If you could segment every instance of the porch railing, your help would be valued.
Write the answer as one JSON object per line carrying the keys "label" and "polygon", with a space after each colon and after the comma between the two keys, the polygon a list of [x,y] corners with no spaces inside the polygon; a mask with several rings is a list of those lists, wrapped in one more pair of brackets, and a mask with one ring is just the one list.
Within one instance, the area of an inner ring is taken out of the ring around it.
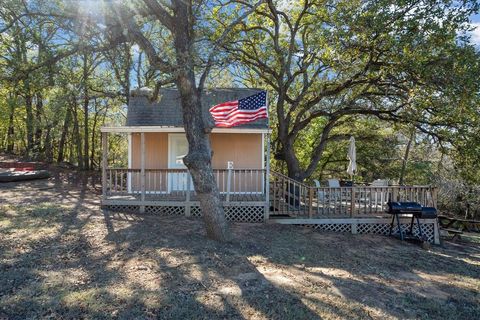
{"label": "porch railing", "polygon": [[386,187],[362,186],[332,188],[324,187],[319,188],[295,181],[286,176],[275,172],[271,172],[270,183],[270,200],[271,214],[293,216],[309,218],[316,217],[326,218],[379,216],[384,215],[387,208],[387,201],[414,201],[419,203],[423,206],[436,206],[436,189],[430,186],[390,186]]}
{"label": "porch railing", "polygon": [[[104,196],[123,196],[140,194],[149,195],[167,195],[170,197],[184,197],[188,194],[194,195],[195,193],[191,177],[186,169],[145,169],[143,178],[141,169],[111,168],[106,168],[105,175]],[[213,169],[214,173],[220,193],[225,196],[227,200],[236,195],[261,195],[265,193],[265,169]]]}
{"label": "porch railing", "polygon": [[[231,202],[240,201],[269,201],[270,215],[287,215],[291,217],[310,218],[334,218],[384,216],[388,201],[415,201],[424,206],[436,206],[436,188],[429,186],[390,186],[386,187],[362,186],[333,188],[323,187],[319,188],[298,182],[276,172],[271,172],[268,189],[266,183],[266,169],[214,169],[214,175],[223,201]],[[138,201],[193,201],[195,194],[191,178],[186,169],[145,169],[143,174],[141,169],[107,168],[104,172],[104,198],[117,197],[130,197]]]}

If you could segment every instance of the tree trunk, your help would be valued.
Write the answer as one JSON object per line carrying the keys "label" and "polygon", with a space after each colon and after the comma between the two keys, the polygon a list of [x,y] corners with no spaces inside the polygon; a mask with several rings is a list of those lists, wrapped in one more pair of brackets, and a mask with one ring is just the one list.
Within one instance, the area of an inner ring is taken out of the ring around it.
{"label": "tree trunk", "polygon": [[[132,57],[130,53],[130,47],[129,45],[125,45],[124,50],[125,48],[126,58],[126,62],[124,70],[125,84],[124,92],[125,94],[125,102],[127,106],[129,105],[130,91],[130,85],[131,71],[133,60],[132,62]],[[140,89],[140,83],[138,83],[139,87]]]}
{"label": "tree trunk", "polygon": [[83,57],[83,81],[84,93],[83,91],[84,97],[83,105],[84,117],[84,143],[83,145],[84,149],[83,154],[84,158],[83,162],[83,166],[85,170],[89,170],[89,109],[88,111],[89,104],[88,81],[88,56],[85,50]]}
{"label": "tree trunk", "polygon": [[9,104],[9,120],[7,132],[7,139],[6,152],[9,153],[13,153],[14,149],[15,138],[14,136],[15,132],[14,123],[15,101],[12,101],[13,99],[10,95]]}
{"label": "tree trunk", "polygon": [[[317,168],[326,148],[328,142],[332,140],[331,132],[340,118],[338,117],[330,117],[324,127],[310,155],[310,159],[306,168],[302,168],[301,164],[297,156],[294,145],[301,130],[296,130],[290,133],[288,133],[285,119],[280,119],[278,124],[279,132],[278,138],[279,146],[275,154],[275,158],[285,162],[287,167],[287,176],[297,181],[302,182],[313,174]],[[279,111],[277,115],[281,117],[283,113]],[[280,109],[278,105],[276,109]],[[339,139],[338,135],[336,138]]]}
{"label": "tree trunk", "polygon": [[[34,124],[31,89],[29,76],[27,76],[23,81],[23,91],[25,100],[26,122],[25,120],[26,130],[26,136],[27,140],[26,147],[26,153],[29,158],[31,156],[31,152],[33,148]],[[25,38],[22,36],[17,38],[18,57],[23,63],[27,65],[28,63],[27,51]]]}
{"label": "tree trunk", "polygon": [[399,179],[399,185],[403,185],[405,176],[408,159],[411,147],[412,141],[414,140],[415,134],[415,129],[412,129],[405,151],[404,157],[402,161],[402,166]]}
{"label": "tree trunk", "polygon": [[45,153],[45,161],[48,163],[52,163],[53,161],[53,151],[51,137],[51,132],[52,126],[48,126],[46,130],[45,143],[44,141]]}
{"label": "tree trunk", "polygon": [[[30,92],[30,88],[28,84],[27,83],[25,86],[25,99],[26,121],[26,125],[27,147],[27,155],[30,156],[33,149],[34,143],[34,127],[33,123],[34,121],[33,117],[32,104],[32,96]],[[27,82],[28,83],[28,79]]]}
{"label": "tree trunk", "polygon": [[62,131],[61,136],[58,147],[58,151],[57,162],[61,162],[64,161],[65,155],[64,156],[66,140],[68,134],[68,130],[70,125],[71,119],[71,110],[70,106],[67,106],[67,109],[64,122]]}
{"label": "tree trunk", "polygon": [[283,156],[287,166],[288,176],[288,177],[297,181],[302,182],[304,178],[302,177],[304,176],[303,171],[301,168],[292,143],[287,142],[285,143],[284,143],[282,148]]}
{"label": "tree trunk", "polygon": [[97,140],[96,137],[96,130],[98,118],[98,113],[97,102],[95,99],[94,103],[95,107],[95,112],[93,118],[92,128],[91,137],[91,141],[90,150],[91,148],[90,157],[90,167],[93,168],[95,164],[95,141]]}
{"label": "tree trunk", "polygon": [[73,109],[72,107],[73,113],[73,124],[74,140],[77,156],[77,160],[79,169],[82,170],[84,169],[83,157],[82,152],[82,140],[80,134],[79,124],[78,113],[78,107],[74,97],[73,99],[74,101]]}
{"label": "tree trunk", "polygon": [[35,119],[33,149],[35,153],[37,159],[42,156],[41,155],[41,145],[42,129],[41,120],[43,112],[43,97],[40,91],[36,94],[35,113]]}
{"label": "tree trunk", "polygon": [[173,32],[177,63],[176,84],[180,94],[182,107],[184,125],[189,146],[188,154],[183,159],[191,174],[196,192],[199,199],[208,237],[218,241],[226,241],[229,237],[228,225],[226,221],[224,211],[211,164],[211,150],[209,137],[203,117],[200,96],[196,86],[193,63],[195,59],[192,50],[194,35],[192,27],[193,22],[192,5],[189,1],[177,0],[173,2],[175,16],[173,20],[174,26]]}

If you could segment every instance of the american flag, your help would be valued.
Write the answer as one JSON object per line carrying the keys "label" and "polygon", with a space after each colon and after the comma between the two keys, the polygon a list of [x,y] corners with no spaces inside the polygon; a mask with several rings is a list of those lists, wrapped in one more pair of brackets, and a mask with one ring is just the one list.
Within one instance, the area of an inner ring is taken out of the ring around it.
{"label": "american flag", "polygon": [[215,121],[215,125],[218,127],[231,127],[250,122],[263,118],[267,118],[267,114],[266,91],[262,91],[254,95],[241,99],[222,103],[214,106],[209,109],[210,112]]}

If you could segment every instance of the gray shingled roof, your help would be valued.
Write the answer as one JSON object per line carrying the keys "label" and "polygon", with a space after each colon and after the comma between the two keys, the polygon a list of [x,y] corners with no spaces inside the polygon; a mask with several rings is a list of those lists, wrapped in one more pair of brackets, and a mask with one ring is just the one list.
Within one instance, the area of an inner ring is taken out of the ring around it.
{"label": "gray shingled roof", "polygon": [[[158,102],[151,103],[147,95],[138,90],[132,92],[129,102],[127,115],[126,126],[162,126],[183,127],[180,97],[177,89],[161,89]],[[258,89],[236,88],[229,88],[227,89],[219,89],[205,90],[202,96],[202,105],[204,117],[213,124],[213,120],[208,110],[210,107],[223,102],[241,99],[262,91]],[[267,119],[260,119],[250,123],[238,126],[235,128],[257,128],[259,129],[268,128]]]}

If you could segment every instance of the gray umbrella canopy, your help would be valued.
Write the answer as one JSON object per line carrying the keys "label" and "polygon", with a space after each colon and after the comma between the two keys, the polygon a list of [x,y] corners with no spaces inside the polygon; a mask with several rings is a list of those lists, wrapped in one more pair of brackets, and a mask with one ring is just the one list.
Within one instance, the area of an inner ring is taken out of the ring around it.
{"label": "gray umbrella canopy", "polygon": [[353,176],[357,170],[356,159],[356,153],[355,138],[352,136],[351,135],[349,142],[349,148],[347,156],[349,160],[349,164],[347,169],[347,173],[351,176]]}

